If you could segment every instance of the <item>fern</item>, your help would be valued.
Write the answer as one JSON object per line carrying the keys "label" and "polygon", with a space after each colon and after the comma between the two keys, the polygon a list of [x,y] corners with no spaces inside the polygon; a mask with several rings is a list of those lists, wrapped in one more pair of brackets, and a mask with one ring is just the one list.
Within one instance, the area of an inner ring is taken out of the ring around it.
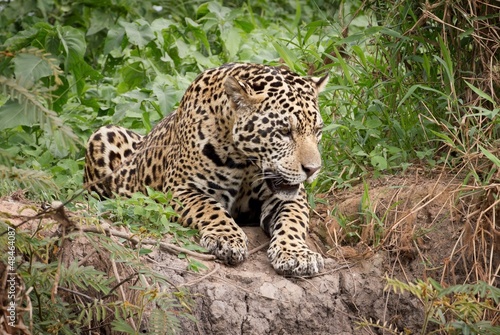
{"label": "fern", "polygon": [[500,296],[500,289],[481,281],[473,284],[454,285],[444,289],[439,283],[429,277],[426,281],[418,280],[414,283],[404,283],[396,279],[386,278],[388,284],[386,289],[390,287],[396,292],[408,292],[419,298],[424,307],[425,319],[422,330],[422,334],[426,334],[426,329],[429,321],[438,324],[441,330],[451,333],[455,333],[459,331],[464,334],[492,334],[500,334],[500,328],[494,325],[495,321],[500,317],[500,310],[498,309]]}
{"label": "fern", "polygon": [[478,296],[483,299],[492,299],[496,305],[500,305],[500,288],[490,285],[483,281],[478,281],[477,283],[473,284],[454,285],[444,289],[439,293],[438,297],[442,297],[448,295],[452,293],[457,294],[465,294],[473,296]]}
{"label": "fern", "polygon": [[[11,98],[12,102],[1,107],[3,111],[0,115],[0,129],[4,129],[21,125],[39,125],[46,132],[49,137],[54,137],[59,138],[60,142],[55,143],[63,150],[67,150],[74,151],[79,140],[70,127],[64,124],[62,119],[53,111],[44,106],[40,101],[36,93],[28,90],[13,79],[2,76],[0,76],[0,88],[2,93]],[[6,105],[10,107],[8,114],[5,109]]]}
{"label": "fern", "polygon": [[396,327],[392,325],[387,322],[383,322],[379,320],[374,321],[370,318],[369,320],[365,319],[357,323],[360,328],[364,328],[368,327],[378,329],[389,334],[396,335],[404,335],[404,332],[399,332],[396,328]]}
{"label": "fern", "polygon": [[73,261],[68,267],[63,267],[61,270],[61,277],[60,284],[69,286],[74,285],[82,289],[88,289],[89,286],[99,292],[107,295],[110,291],[110,285],[114,282],[114,278],[107,278],[107,274],[101,271],[97,270],[92,266],[84,266],[78,265],[77,261]]}
{"label": "fern", "polygon": [[0,191],[5,191],[5,193],[19,189],[23,189],[27,191],[53,191],[58,189],[51,176],[48,174],[42,171],[31,170],[5,166],[0,164]]}
{"label": "fern", "polygon": [[172,332],[172,328],[171,321],[169,322],[170,313],[164,310],[158,309],[154,309],[151,313],[149,320],[149,327],[148,332],[152,335],[163,335],[168,333],[169,331]]}

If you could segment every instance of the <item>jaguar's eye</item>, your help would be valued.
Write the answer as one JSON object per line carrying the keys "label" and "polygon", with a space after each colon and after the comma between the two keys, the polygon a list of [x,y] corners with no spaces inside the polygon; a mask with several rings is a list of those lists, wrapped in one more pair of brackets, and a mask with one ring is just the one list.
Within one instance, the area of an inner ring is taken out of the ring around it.
{"label": "jaguar's eye", "polygon": [[280,129],[279,128],[279,132],[282,136],[287,137],[291,137],[292,133],[292,131],[290,127],[285,127]]}

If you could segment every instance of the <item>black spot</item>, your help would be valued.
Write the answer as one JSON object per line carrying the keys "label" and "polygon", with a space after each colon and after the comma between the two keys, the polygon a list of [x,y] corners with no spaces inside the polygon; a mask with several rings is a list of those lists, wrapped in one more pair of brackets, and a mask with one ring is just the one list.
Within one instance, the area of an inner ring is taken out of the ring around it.
{"label": "black spot", "polygon": [[219,179],[221,181],[226,181],[228,180],[227,177],[217,172],[215,172],[215,174],[218,180]]}
{"label": "black spot", "polygon": [[232,158],[228,157],[225,162],[223,161],[222,161],[221,157],[217,154],[214,147],[211,143],[207,143],[203,148],[202,153],[219,167],[225,166],[230,168],[234,168],[241,169],[245,168],[249,165],[246,163],[236,163]]}
{"label": "black spot", "polygon": [[259,129],[258,131],[259,135],[265,138],[266,138],[270,131],[270,128],[265,128],[267,129]]}
{"label": "black spot", "polygon": [[305,81],[304,80],[300,78],[296,78],[295,80],[295,84],[296,83],[300,85],[305,85]]}
{"label": "black spot", "polygon": [[106,145],[102,142],[101,141],[100,152],[102,154],[104,154],[106,150]]}
{"label": "black spot", "polygon": [[89,155],[93,154],[94,148],[94,143],[92,142],[90,142],[88,146],[88,150],[86,151],[90,154]]}
{"label": "black spot", "polygon": [[244,126],[244,130],[249,132],[253,132],[254,130],[254,122],[251,121],[249,122]]}
{"label": "black spot", "polygon": [[224,164],[221,159],[215,151],[215,149],[213,145],[209,143],[206,143],[202,151],[203,154],[218,166],[224,166]]}
{"label": "black spot", "polygon": [[110,144],[113,144],[114,142],[114,138],[115,140],[116,134],[114,132],[111,132],[107,133],[107,139]]}
{"label": "black spot", "polygon": [[225,166],[230,168],[243,169],[247,167],[249,165],[245,163],[236,163],[232,158],[228,157],[226,161]]}
{"label": "black spot", "polygon": [[273,81],[275,82],[271,82],[270,85],[270,86],[275,87],[279,87],[283,86],[282,82],[278,81]]}
{"label": "black spot", "polygon": [[102,157],[98,159],[96,163],[97,163],[97,166],[102,167],[104,167],[106,165],[106,161],[105,163],[104,158],[103,159]]}
{"label": "black spot", "polygon": [[[198,141],[204,140],[205,138],[205,136],[202,131],[202,127],[200,127],[202,126],[198,127],[198,137],[199,137]],[[200,124],[201,126],[201,123]]]}
{"label": "black spot", "polygon": [[228,196],[224,194],[222,194],[221,197],[223,202],[225,203],[229,203],[230,200]]}
{"label": "black spot", "polygon": [[208,187],[212,189],[219,190],[224,189],[221,186],[213,182],[209,181],[208,183]]}
{"label": "black spot", "polygon": [[111,163],[112,162],[117,159],[120,160],[121,160],[121,154],[113,151],[110,151],[109,155],[109,159]]}
{"label": "black spot", "polygon": [[235,189],[231,189],[231,188],[226,190],[229,192],[232,197],[235,197],[237,195],[238,191]]}
{"label": "black spot", "polygon": [[266,86],[266,82],[262,81],[257,83],[256,83],[252,85],[253,90],[256,91],[260,91],[264,90]]}

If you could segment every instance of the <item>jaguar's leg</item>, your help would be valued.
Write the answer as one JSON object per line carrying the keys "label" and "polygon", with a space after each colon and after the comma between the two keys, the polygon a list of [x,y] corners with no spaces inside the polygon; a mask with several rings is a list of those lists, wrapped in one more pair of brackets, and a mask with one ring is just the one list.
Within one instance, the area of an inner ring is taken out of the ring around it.
{"label": "jaguar's leg", "polygon": [[242,262],[247,258],[248,254],[247,245],[248,241],[247,237],[243,231],[235,222],[223,205],[213,198],[207,195],[191,190],[187,189],[185,190],[175,190],[174,195],[180,202],[183,206],[178,211],[180,215],[179,221],[184,225],[199,229],[201,235],[200,244],[210,252],[227,264],[234,265]]}
{"label": "jaguar's leg", "polygon": [[324,263],[322,256],[319,254],[310,250],[305,242],[309,224],[309,208],[307,202],[305,189],[302,185],[300,193],[296,199],[292,200],[282,200],[273,195],[264,203],[261,218],[261,227],[271,235],[270,246],[267,253],[271,263],[277,272],[286,275],[312,275],[317,273],[323,269]]}

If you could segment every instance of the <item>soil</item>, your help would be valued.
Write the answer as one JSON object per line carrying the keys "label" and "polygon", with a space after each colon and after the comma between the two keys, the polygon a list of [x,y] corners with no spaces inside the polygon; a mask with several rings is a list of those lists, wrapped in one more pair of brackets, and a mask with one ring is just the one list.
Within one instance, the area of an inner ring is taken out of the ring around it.
{"label": "soil", "polygon": [[[423,323],[423,307],[419,300],[407,293],[401,294],[387,289],[387,277],[407,282],[430,277],[444,284],[463,283],[468,273],[455,259],[455,252],[463,232],[463,213],[457,193],[460,182],[453,176],[436,173],[426,174],[414,169],[410,175],[377,178],[347,189],[318,196],[313,207],[309,246],[326,256],[325,269],[319,275],[309,278],[290,278],[277,275],[267,260],[265,248],[252,253],[244,263],[235,267],[229,267],[214,261],[201,261],[208,269],[199,273],[186,271],[186,261],[160,249],[144,257],[152,269],[164,275],[175,286],[188,288],[193,300],[192,311],[198,322],[183,320],[181,334],[281,334],[313,334],[317,335],[380,334],[376,327],[361,327],[370,323],[389,324],[398,332],[419,333]],[[0,213],[36,215],[36,208],[32,208],[21,198],[10,197],[0,201]],[[249,250],[265,245],[269,240],[258,227],[243,227],[250,240]],[[81,259],[87,246],[76,243],[71,246],[71,257]],[[148,329],[147,317],[142,328]]]}

